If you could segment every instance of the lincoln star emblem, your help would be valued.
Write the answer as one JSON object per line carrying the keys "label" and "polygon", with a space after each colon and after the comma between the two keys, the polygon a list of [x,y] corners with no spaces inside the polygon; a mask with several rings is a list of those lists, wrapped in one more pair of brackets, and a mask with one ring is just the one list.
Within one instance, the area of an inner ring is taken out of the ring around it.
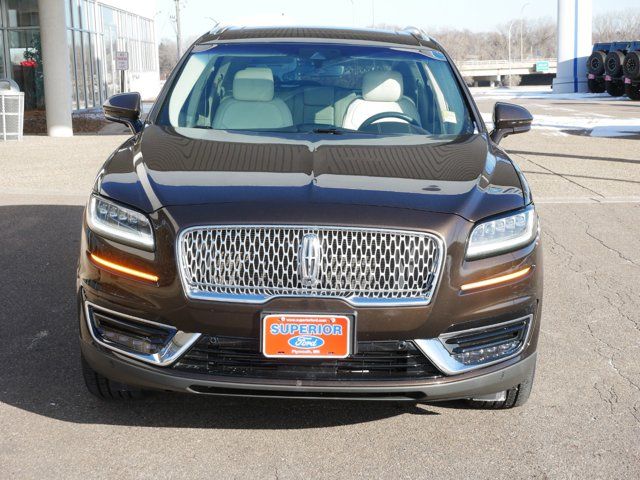
{"label": "lincoln star emblem", "polygon": [[322,247],[318,235],[314,234],[305,234],[301,242],[298,252],[298,272],[303,286],[308,287],[315,287],[319,282],[319,276],[322,258]]}

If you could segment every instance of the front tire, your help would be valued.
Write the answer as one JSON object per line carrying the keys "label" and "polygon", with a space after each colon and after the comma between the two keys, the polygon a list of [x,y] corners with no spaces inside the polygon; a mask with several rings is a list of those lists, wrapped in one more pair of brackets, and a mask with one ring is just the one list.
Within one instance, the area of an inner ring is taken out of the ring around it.
{"label": "front tire", "polygon": [[589,92],[594,93],[604,93],[606,88],[605,85],[604,81],[593,79],[588,79],[588,88]]}
{"label": "front tire", "polygon": [[602,75],[605,70],[606,52],[600,50],[592,53],[588,60],[587,66],[588,72],[597,76]]}
{"label": "front tire", "polygon": [[625,89],[624,84],[616,82],[606,82],[606,90],[608,94],[614,97],[620,97],[624,95],[625,93]]}
{"label": "front tire", "polygon": [[628,97],[632,100],[636,101],[640,101],[640,84],[632,85],[634,84],[627,84],[629,85],[625,85],[625,92]]}
{"label": "front tire", "polygon": [[145,396],[146,392],[138,388],[134,387],[118,382],[111,380],[92,369],[83,357],[81,357],[82,372],[86,386],[90,393],[101,400],[114,401],[126,401],[141,398]]}
{"label": "front tire", "polygon": [[523,406],[529,398],[533,385],[535,374],[535,366],[527,377],[523,382],[512,388],[506,391],[506,396],[505,400],[499,401],[484,401],[468,400],[468,404],[473,408],[494,410],[503,409],[508,409]]}
{"label": "front tire", "polygon": [[609,76],[614,77],[618,77],[622,75],[622,70],[625,59],[625,54],[619,50],[614,51],[610,51],[606,56],[605,61],[605,71]]}

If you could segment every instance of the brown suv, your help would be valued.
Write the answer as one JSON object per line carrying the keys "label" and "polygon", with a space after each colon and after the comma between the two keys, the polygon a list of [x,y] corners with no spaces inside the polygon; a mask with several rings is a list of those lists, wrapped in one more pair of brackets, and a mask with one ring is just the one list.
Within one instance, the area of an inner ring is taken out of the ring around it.
{"label": "brown suv", "polygon": [[440,45],[419,31],[226,28],[202,36],[180,61],[144,123],[140,119],[140,96],[134,93],[117,95],[104,104],[106,117],[129,125],[134,135],[116,150],[99,173],[86,210],[78,274],[79,321],[84,374],[88,390],[102,398],[130,398],[152,389],[220,395],[430,401],[467,399],[482,407],[507,408],[525,403],[534,377],[542,295],[542,266],[538,220],[527,183],[518,168],[497,145],[503,136],[529,130],[532,116],[520,106],[496,104],[493,131],[488,131],[458,71]]}

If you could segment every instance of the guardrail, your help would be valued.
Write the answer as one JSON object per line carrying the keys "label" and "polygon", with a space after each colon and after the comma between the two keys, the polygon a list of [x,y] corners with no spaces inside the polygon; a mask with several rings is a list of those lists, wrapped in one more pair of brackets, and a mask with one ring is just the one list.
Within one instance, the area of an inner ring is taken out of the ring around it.
{"label": "guardrail", "polygon": [[557,71],[557,59],[553,58],[534,58],[523,60],[469,60],[456,62],[458,68],[463,76],[479,81],[483,80],[488,81],[492,84],[495,82],[501,82],[503,77],[521,76],[545,74],[555,74]]}

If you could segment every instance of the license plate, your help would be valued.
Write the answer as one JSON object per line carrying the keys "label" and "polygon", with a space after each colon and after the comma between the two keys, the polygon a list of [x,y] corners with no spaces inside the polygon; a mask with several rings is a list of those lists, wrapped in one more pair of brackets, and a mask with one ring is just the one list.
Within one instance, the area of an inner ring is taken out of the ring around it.
{"label": "license plate", "polygon": [[588,79],[595,79],[595,75],[593,74],[588,74]]}
{"label": "license plate", "polygon": [[631,79],[629,78],[625,78],[624,81],[625,84],[631,84]]}
{"label": "license plate", "polygon": [[352,337],[351,330],[351,318],[343,315],[274,314],[266,314],[262,320],[262,352],[265,357],[276,358],[346,358],[351,352]]}
{"label": "license plate", "polygon": [[612,79],[612,77],[608,75],[606,76],[605,77],[605,81],[611,81]]}

